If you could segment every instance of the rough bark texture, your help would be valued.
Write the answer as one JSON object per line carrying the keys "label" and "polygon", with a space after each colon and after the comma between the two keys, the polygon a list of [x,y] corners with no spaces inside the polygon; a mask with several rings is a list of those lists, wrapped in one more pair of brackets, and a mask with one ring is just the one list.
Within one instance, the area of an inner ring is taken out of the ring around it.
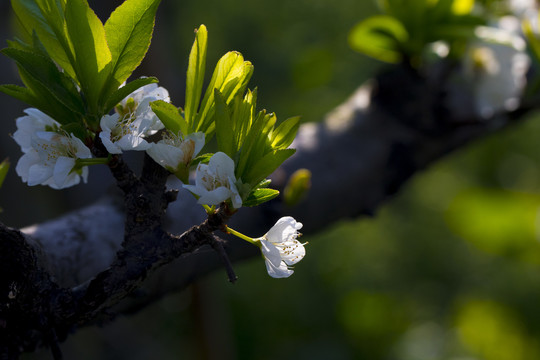
{"label": "rough bark texture", "polygon": [[[182,289],[199,277],[225,265],[229,279],[234,282],[235,276],[229,263],[258,254],[258,249],[242,241],[229,239],[226,244],[214,234],[234,215],[224,206],[209,218],[186,191],[166,190],[167,172],[147,158],[141,176],[137,178],[119,157],[109,166],[123,194],[113,194],[108,198],[57,219],[19,231],[0,226],[0,358],[16,358],[20,351],[30,351],[37,346],[50,346],[55,357],[60,359],[57,343],[76,328],[106,321],[118,314],[136,311],[168,293]],[[282,189],[289,177],[296,169],[307,168],[312,172],[312,186],[307,198],[293,208],[288,208],[278,199],[256,208],[242,209],[230,219],[231,225],[245,233],[257,236],[263,235],[280,216],[291,215],[304,223],[303,233],[313,233],[340,219],[374,214],[380,204],[391,196],[414,174],[446,154],[472,140],[503,127],[530,110],[526,105],[514,112],[498,114],[491,119],[477,119],[473,116],[453,113],[444,106],[446,95],[440,75],[434,74],[424,77],[406,67],[397,67],[363,86],[346,102],[335,110],[320,124],[303,124],[294,145],[298,152],[273,175],[274,185]],[[169,178],[168,189],[178,188],[180,184]],[[94,153],[102,151],[97,143]]]}

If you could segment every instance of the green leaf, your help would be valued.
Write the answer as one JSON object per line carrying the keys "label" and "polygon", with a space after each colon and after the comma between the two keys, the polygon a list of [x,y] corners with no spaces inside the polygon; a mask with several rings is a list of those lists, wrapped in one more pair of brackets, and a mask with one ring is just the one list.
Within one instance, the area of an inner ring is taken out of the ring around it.
{"label": "green leaf", "polygon": [[81,116],[71,110],[59,101],[50,91],[51,90],[37,80],[22,67],[18,65],[20,78],[29,90],[33,97],[37,108],[44,112],[55,120],[62,124],[65,124],[71,122],[76,122],[81,120]]}
{"label": "green leaf", "polygon": [[[242,143],[242,147],[240,157],[236,169],[236,176],[242,179],[246,182],[251,183],[245,179],[244,175],[249,169],[255,165],[254,162],[258,160],[262,155],[264,151],[264,145],[266,141],[263,131],[266,117],[264,111],[260,111],[253,121]],[[261,180],[266,177],[264,175]]]}
{"label": "green leaf", "polygon": [[88,134],[88,133],[84,125],[85,124],[72,122],[62,126],[62,129],[68,133],[68,134],[72,134],[80,139],[81,139],[84,143]]}
{"label": "green leaf", "polygon": [[128,83],[114,91],[107,99],[102,113],[106,114],[110,111],[121,101],[130,94],[136,90],[146,85],[153,83],[157,83],[158,79],[154,77],[142,77]]}
{"label": "green leaf", "polygon": [[158,100],[150,103],[152,109],[168,130],[174,134],[178,134],[180,132],[185,135],[188,134],[188,129],[187,124],[177,108],[173,105],[162,100]]}
{"label": "green leaf", "polygon": [[237,52],[227,52],[218,62],[215,69],[201,104],[200,111],[197,115],[196,122],[197,126],[196,131],[201,131],[208,133],[212,123],[215,109],[214,89],[218,89],[228,104],[238,93],[242,93],[245,89],[253,72],[253,67],[251,63],[244,60],[243,56]]}
{"label": "green leaf", "polygon": [[243,202],[242,205],[246,207],[251,207],[256,206],[273,199],[279,195],[279,191],[274,189],[263,188],[259,188],[251,192],[248,196]]}
{"label": "green leaf", "polygon": [[6,176],[9,169],[10,164],[8,160],[6,159],[0,163],[0,187],[1,187],[4,181]]}
{"label": "green leaf", "polygon": [[393,17],[384,15],[377,15],[369,18],[357,24],[351,31],[348,38],[349,44],[352,49],[382,61],[390,63],[397,63],[402,60],[401,45],[407,41],[409,36],[407,30],[400,21]]}
{"label": "green leaf", "polygon": [[274,172],[285,160],[294,154],[295,150],[293,149],[282,149],[278,150],[275,150],[265,155],[255,164],[247,170],[247,175],[242,179],[245,183],[254,184],[259,182],[270,174]]}
{"label": "green leaf", "polygon": [[72,78],[76,79],[75,73],[72,64],[73,58],[67,37],[65,33],[64,12],[65,0],[58,1],[54,0],[11,0],[12,7],[19,22],[26,33],[26,38],[30,41],[34,32],[43,44],[51,58]]}
{"label": "green leaf", "polygon": [[32,52],[11,48],[7,48],[0,51],[5,55],[16,61],[19,66],[25,69],[28,74],[41,84],[44,89],[48,90],[51,96],[53,96],[66,107],[72,111],[80,114],[84,114],[84,105],[75,86],[69,77],[59,71],[55,63],[48,57]]}
{"label": "green leaf", "polygon": [[207,40],[208,34],[205,26],[202,24],[196,32],[196,36],[190,53],[187,74],[186,85],[185,108],[185,118],[191,128],[195,125],[195,118],[201,98],[206,64]]}
{"label": "green leaf", "polygon": [[197,166],[200,163],[207,164],[212,156],[215,154],[213,153],[207,153],[198,156],[191,161],[190,165],[193,167]]}
{"label": "green leaf", "polygon": [[150,45],[153,31],[156,11],[161,0],[126,0],[111,14],[104,27],[108,46],[110,50],[112,61],[112,68],[111,75],[116,81],[115,87],[124,82],[139,65],[143,59]]}
{"label": "green leaf", "polygon": [[73,47],[75,59],[74,67],[83,92],[86,97],[90,112],[94,114],[98,115],[98,103],[102,90],[111,70],[112,57],[107,42],[103,24],[89,6],[86,0],[70,0],[66,3],[65,14],[65,19],[71,46]]}
{"label": "green leaf", "polygon": [[294,117],[286,120],[282,123],[272,132],[271,145],[273,149],[284,149],[288,147],[292,143],[296,136],[300,123],[300,117]]}
{"label": "green leaf", "polygon": [[10,84],[0,85],[0,91],[8,95],[26,103],[34,107],[39,108],[41,107],[41,103],[35,96],[32,91],[27,88],[16,85]]}
{"label": "green leaf", "polygon": [[234,127],[230,113],[226,103],[218,89],[215,89],[215,100],[216,112],[215,117],[216,135],[218,150],[223,152],[233,159],[236,151],[234,144]]}

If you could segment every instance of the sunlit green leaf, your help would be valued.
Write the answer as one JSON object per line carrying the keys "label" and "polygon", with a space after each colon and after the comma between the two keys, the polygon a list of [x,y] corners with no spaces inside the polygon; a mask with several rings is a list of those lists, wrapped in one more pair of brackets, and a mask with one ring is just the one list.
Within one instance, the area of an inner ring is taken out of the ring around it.
{"label": "sunlit green leaf", "polygon": [[208,35],[206,27],[202,24],[196,32],[195,40],[192,47],[189,58],[189,63],[187,73],[186,84],[185,107],[185,117],[190,127],[193,127],[195,122],[195,118],[201,98],[206,64],[207,40]]}
{"label": "sunlit green leaf", "polygon": [[233,99],[238,94],[243,92],[253,72],[253,67],[250,62],[245,61],[242,55],[237,52],[229,52],[220,59],[217,64],[201,104],[199,114],[198,112],[196,121],[197,127],[195,131],[207,132],[212,125],[215,108],[214,93],[214,89],[218,89],[227,103]]}
{"label": "sunlit green leaf", "polygon": [[65,0],[58,1],[54,0],[11,0],[12,7],[19,22],[26,33],[26,37],[29,42],[35,32],[51,57],[71,77],[75,79],[75,73],[71,63],[73,59],[69,43],[65,33],[64,19],[63,14],[64,12]]}
{"label": "sunlit green leaf", "polygon": [[264,156],[255,164],[247,170],[247,174],[243,180],[248,183],[255,184],[259,182],[273,172],[289,157],[294,154],[295,150],[293,149],[283,149],[279,150],[275,150],[269,153]]}
{"label": "sunlit green leaf", "polygon": [[193,159],[190,164],[192,166],[196,166],[200,163],[201,163],[205,164],[209,162],[210,158],[215,154],[211,153],[205,153],[207,154],[200,155]]}
{"label": "sunlit green leaf", "polygon": [[107,42],[111,53],[112,61],[112,69],[111,73],[116,82],[117,86],[125,81],[142,61],[150,45],[154,25],[155,13],[161,0],[126,0],[112,13],[104,26]]}
{"label": "sunlit green leaf", "polygon": [[300,123],[300,117],[294,117],[286,120],[277,127],[272,133],[271,144],[272,148],[277,149],[284,149],[288,147],[292,143],[296,136]]}
{"label": "sunlit green leaf", "polygon": [[187,124],[177,108],[173,105],[162,100],[158,100],[153,102],[150,104],[154,113],[155,113],[165,126],[166,128],[174,134],[178,134],[180,132],[183,134],[188,134],[188,129]]}
{"label": "sunlit green leaf", "polygon": [[98,113],[97,107],[101,92],[111,70],[112,59],[111,52],[108,47],[103,24],[85,0],[70,0],[66,3],[65,16],[67,31],[74,51],[75,61],[74,67],[83,92],[87,99],[88,106],[90,111],[96,114]]}

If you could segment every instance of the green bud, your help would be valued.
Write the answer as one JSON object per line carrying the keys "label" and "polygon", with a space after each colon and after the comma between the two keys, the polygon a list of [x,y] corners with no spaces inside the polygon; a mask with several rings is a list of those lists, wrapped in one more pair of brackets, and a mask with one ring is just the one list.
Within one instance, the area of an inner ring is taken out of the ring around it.
{"label": "green bud", "polygon": [[296,205],[305,198],[311,186],[311,172],[306,169],[299,169],[293,173],[290,177],[286,186],[283,192],[284,201],[287,206],[292,207]]}

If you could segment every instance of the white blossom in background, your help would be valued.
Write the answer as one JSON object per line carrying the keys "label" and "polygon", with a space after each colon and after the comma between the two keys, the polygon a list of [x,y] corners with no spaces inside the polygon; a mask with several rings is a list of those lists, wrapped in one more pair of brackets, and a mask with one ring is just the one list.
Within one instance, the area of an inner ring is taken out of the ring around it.
{"label": "white blossom in background", "polygon": [[152,143],[150,147],[146,151],[151,158],[163,167],[173,173],[178,172],[182,166],[188,165],[201,150],[205,144],[205,135],[201,132],[192,133],[184,137],[180,134],[176,135],[169,131],[165,131],[161,140],[156,143]]}
{"label": "white blossom in background", "polygon": [[104,115],[100,121],[101,131],[99,135],[108,152],[112,154],[120,154],[124,151],[134,150],[143,151],[149,149],[151,145],[143,138],[152,135],[165,127],[152,110],[150,104],[153,101],[162,100],[170,103],[168,91],[162,87],[158,87],[157,84],[149,84],[138,89],[129,95],[118,104],[115,109],[116,113],[112,115]]}
{"label": "white blossom in background", "polygon": [[[88,175],[88,167],[76,168],[76,160],[79,159],[91,158],[91,153],[81,140],[73,135],[62,134],[61,132],[47,131],[41,131],[39,130],[32,134],[24,132],[20,133],[21,137],[19,141],[23,143],[30,142],[31,147],[23,150],[24,154],[19,160],[16,167],[17,174],[30,186],[39,185],[47,185],[55,189],[60,189],[69,187],[78,184],[82,178],[85,183]],[[29,135],[29,138],[22,138],[23,134]]]}
{"label": "white blossom in background", "polygon": [[538,14],[538,7],[537,0],[509,0],[508,5],[511,12],[516,16],[521,19],[528,19],[537,22]]}
{"label": "white blossom in background", "polygon": [[196,176],[195,185],[183,185],[183,187],[199,197],[198,203],[211,206],[218,205],[222,202],[230,199],[234,208],[239,209],[243,203],[236,186],[236,178],[234,172],[235,169],[233,160],[223,152],[216,152],[210,159],[208,164],[199,164],[196,171]]}
{"label": "white blossom in background", "polygon": [[519,34],[519,21],[514,17],[504,17],[498,23],[498,27],[478,27],[476,34],[479,40],[471,44],[464,59],[464,69],[465,75],[473,89],[475,100],[475,109],[477,114],[483,117],[489,117],[495,112],[502,110],[512,110],[518,107],[520,97],[526,85],[526,74],[531,61],[526,53],[526,44],[524,40]]}
{"label": "white blossom in background", "polygon": [[290,268],[304,258],[305,254],[305,246],[296,239],[300,235],[298,231],[302,228],[303,224],[297,221],[293,218],[289,216],[280,218],[272,228],[262,237],[256,240],[260,241],[261,245],[261,249],[265,262],[268,274],[272,277],[277,278],[287,278],[295,272]]}

